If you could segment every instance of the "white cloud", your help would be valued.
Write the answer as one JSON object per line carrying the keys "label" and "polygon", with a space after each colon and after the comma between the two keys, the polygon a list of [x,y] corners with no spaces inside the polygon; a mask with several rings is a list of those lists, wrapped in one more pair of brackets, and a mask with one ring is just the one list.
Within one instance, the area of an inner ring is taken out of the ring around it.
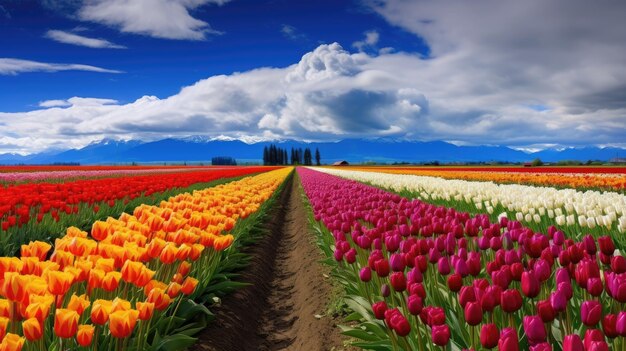
{"label": "white cloud", "polygon": [[380,38],[380,34],[376,31],[375,30],[371,30],[364,33],[365,36],[363,40],[355,42],[351,45],[360,51],[363,51],[368,48],[375,48],[378,43]]}
{"label": "white cloud", "polygon": [[[350,53],[336,43],[323,45],[304,55],[298,63],[284,68],[265,68],[229,75],[213,76],[186,87],[172,97],[145,96],[126,104],[110,101],[68,99],[66,106],[16,113],[0,113],[0,146],[3,151],[35,152],[50,147],[76,147],[104,137],[153,140],[171,136],[201,135],[249,140],[288,138],[311,140],[334,140],[351,137],[389,136],[423,140],[453,140],[457,143],[503,145],[521,148],[542,145],[578,146],[583,145],[623,145],[626,127],[626,47],[617,44],[626,41],[626,24],[621,17],[603,12],[600,17],[588,16],[592,12],[577,1],[572,1],[583,15],[561,4],[564,20],[542,2],[531,2],[537,9],[526,8],[528,2],[518,3],[510,9],[486,1],[494,10],[480,2],[475,14],[472,9],[439,9],[443,2],[426,2],[427,9],[411,8],[413,2],[378,2],[376,9],[390,21],[425,37],[432,50],[430,57],[403,52]],[[503,18],[493,19],[491,13],[497,13]],[[452,2],[455,7],[465,2]],[[516,20],[518,13],[526,17]]]}
{"label": "white cloud", "polygon": [[305,34],[301,33],[298,29],[293,26],[287,24],[283,24],[281,28],[281,33],[287,38],[291,40],[296,41],[307,40],[307,38]]}
{"label": "white cloud", "polygon": [[41,101],[38,105],[41,107],[47,108],[56,107],[66,107],[72,105],[66,100],[60,100],[56,99],[58,100],[51,100]]}
{"label": "white cloud", "polygon": [[123,49],[127,47],[120,45],[112,43],[108,40],[102,39],[91,38],[79,35],[69,32],[58,30],[50,30],[46,32],[45,37],[49,38],[58,42],[68,44],[93,48],[104,48]]}
{"label": "white cloud", "polygon": [[123,32],[145,35],[157,38],[193,40],[204,40],[207,34],[219,34],[220,32],[212,29],[208,23],[192,16],[190,11],[207,4],[223,5],[230,0],[101,0],[87,0],[84,5],[78,12],[78,19],[104,24],[118,29]]}
{"label": "white cloud", "polygon": [[97,72],[102,73],[122,73],[121,71],[102,68],[94,66],[79,64],[51,63],[47,63],[27,60],[8,58],[0,58],[0,75],[15,75],[27,72],[53,72],[73,70]]}

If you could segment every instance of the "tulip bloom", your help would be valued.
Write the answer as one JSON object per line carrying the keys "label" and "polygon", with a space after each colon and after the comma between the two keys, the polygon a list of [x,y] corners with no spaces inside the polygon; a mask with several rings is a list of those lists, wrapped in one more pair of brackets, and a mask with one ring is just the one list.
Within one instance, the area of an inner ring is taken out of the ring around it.
{"label": "tulip bloom", "polygon": [[508,313],[512,313],[520,309],[523,303],[522,298],[518,290],[514,289],[509,289],[502,292],[500,304],[503,310]]}
{"label": "tulip bloom", "polygon": [[130,310],[126,311],[117,311],[110,314],[109,319],[109,328],[112,336],[116,338],[125,338],[131,335],[138,320],[139,312],[135,310]]}
{"label": "tulip bloom", "polygon": [[431,331],[431,335],[433,342],[434,343],[439,346],[444,346],[448,344],[450,337],[450,331],[448,325],[444,324],[440,325],[436,325],[432,326]]}
{"label": "tulip bloom", "polygon": [[80,318],[79,314],[75,311],[67,309],[57,309],[55,315],[54,327],[54,331],[57,336],[61,338],[71,338],[75,336],[77,331],[78,323],[79,318]]}
{"label": "tulip bloom", "polygon": [[482,308],[478,302],[469,302],[464,309],[464,314],[466,322],[471,326],[475,326],[481,323],[483,315]]}
{"label": "tulip bloom", "polygon": [[376,318],[380,320],[384,319],[384,313],[387,311],[388,307],[387,305],[383,300],[372,305],[372,309]]}
{"label": "tulip bloom", "polygon": [[539,295],[540,289],[540,284],[534,273],[526,271],[522,273],[521,280],[522,291],[524,295],[532,299],[533,298]]}
{"label": "tulip bloom", "polygon": [[485,324],[481,327],[480,336],[481,345],[485,348],[489,349],[493,348],[498,345],[498,341],[500,337],[499,331],[496,325],[492,323],[488,323],[490,324]]}
{"label": "tulip bloom", "polygon": [[0,344],[0,350],[13,351],[18,351],[22,350],[25,341],[23,337],[21,337],[18,335],[10,333],[9,333],[5,335]]}
{"label": "tulip bloom", "polygon": [[145,303],[141,302],[136,302],[136,308],[139,313],[138,318],[140,320],[147,320],[151,318],[153,314],[154,308],[155,307],[154,303],[146,302]]}
{"label": "tulip bloom", "polygon": [[541,343],[546,341],[547,334],[543,322],[539,316],[525,316],[523,319],[523,325],[525,333],[531,345]]}
{"label": "tulip bloom", "polygon": [[198,280],[192,277],[186,277],[182,284],[181,288],[181,292],[186,295],[189,295],[193,293],[198,283]]}
{"label": "tulip bloom", "polygon": [[43,335],[43,330],[42,326],[40,322],[37,318],[29,318],[22,322],[22,327],[23,333],[26,339],[30,341],[36,341],[40,339]]}
{"label": "tulip bloom", "polygon": [[569,335],[566,335],[563,340],[563,351],[584,351],[584,346],[582,341],[579,335],[573,334]]}
{"label": "tulip bloom", "polygon": [[590,300],[588,301],[584,301],[581,306],[581,319],[584,324],[589,327],[593,327],[601,320],[602,316],[602,306],[598,301]]}
{"label": "tulip bloom", "polygon": [[501,329],[500,338],[498,342],[498,351],[519,351],[519,342],[516,331],[510,327]]}
{"label": "tulip bloom", "polygon": [[87,347],[90,346],[93,340],[95,328],[93,325],[79,325],[78,328],[77,332],[76,339],[79,345],[83,347]]}

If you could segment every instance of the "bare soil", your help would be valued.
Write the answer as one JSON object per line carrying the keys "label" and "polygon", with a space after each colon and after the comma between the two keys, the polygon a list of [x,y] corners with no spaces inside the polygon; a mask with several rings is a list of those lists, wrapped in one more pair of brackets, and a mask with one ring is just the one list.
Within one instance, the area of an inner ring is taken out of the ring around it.
{"label": "bare soil", "polygon": [[326,314],[333,296],[333,285],[327,274],[329,270],[321,264],[322,254],[313,241],[313,235],[308,227],[307,212],[302,200],[302,193],[298,184],[299,180],[294,175],[285,186],[276,207],[272,209],[267,224],[268,234],[249,250],[252,260],[250,266],[242,273],[240,281],[252,283],[224,299],[221,306],[215,309],[216,319],[201,335],[192,350],[212,351],[249,350],[273,351],[278,350],[320,351],[353,349],[343,346],[344,338],[336,324],[341,321]]}

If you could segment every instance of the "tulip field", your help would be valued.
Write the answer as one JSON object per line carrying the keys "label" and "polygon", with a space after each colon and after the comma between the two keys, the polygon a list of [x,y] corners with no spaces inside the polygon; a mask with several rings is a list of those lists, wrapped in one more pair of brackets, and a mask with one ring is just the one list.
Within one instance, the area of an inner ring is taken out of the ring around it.
{"label": "tulip field", "polygon": [[[177,350],[188,346],[196,340],[191,336],[204,326],[210,313],[200,302],[209,298],[216,286],[229,287],[229,280],[223,266],[236,242],[245,239],[235,226],[243,226],[263,207],[291,172],[289,168],[274,169],[265,168],[262,174],[188,193],[181,193],[155,205],[139,205],[132,212],[94,222],[88,232],[72,226],[52,244],[42,241],[34,241],[22,246],[19,257],[0,257],[0,268],[2,272],[0,310],[0,350],[78,350],[82,349],[121,350]],[[237,169],[245,174],[249,169]]]}
{"label": "tulip field", "polygon": [[[388,351],[467,350],[597,351],[626,349],[626,201],[623,172],[523,172],[470,169],[444,172],[426,168],[358,167],[167,167],[11,169],[0,172],[0,324],[0,351],[39,350],[183,350],[193,347],[199,336],[229,310],[214,314],[227,294],[250,284],[240,280],[251,261],[248,252],[268,233],[262,229],[286,218],[282,213],[268,219],[267,214],[279,208],[290,209],[281,195],[288,182],[296,187],[303,218],[312,226],[311,235],[324,262],[331,270],[329,283],[339,288],[343,313],[336,329],[351,348]],[[262,307],[270,299],[245,299],[251,309]],[[277,264],[279,258],[258,261],[254,264]],[[225,327],[219,333],[234,333]]]}
{"label": "tulip field", "polygon": [[357,340],[355,346],[375,350],[463,350],[467,349],[530,350],[626,350],[626,259],[622,256],[626,226],[626,197],[622,193],[607,191],[589,191],[541,186],[460,180],[424,175],[407,175],[405,170],[337,168],[307,169],[298,169],[304,190],[311,204],[311,221],[315,225],[320,246],[335,262],[334,274],[345,290],[347,303],[352,312],[343,332]]}
{"label": "tulip field", "polygon": [[[6,184],[0,187],[0,254],[15,254],[21,245],[30,241],[41,240],[52,242],[66,227],[75,226],[85,229],[95,220],[121,214],[125,210],[131,211],[135,207],[144,203],[156,203],[180,192],[203,188],[216,181],[259,172],[266,169],[260,167],[177,169],[169,167],[162,169],[155,168],[79,170],[20,172],[0,173],[0,178],[39,176],[46,173],[48,178],[36,178],[40,181],[34,181]],[[76,173],[89,174],[94,178],[76,179]],[[100,172],[97,176],[92,172]]]}

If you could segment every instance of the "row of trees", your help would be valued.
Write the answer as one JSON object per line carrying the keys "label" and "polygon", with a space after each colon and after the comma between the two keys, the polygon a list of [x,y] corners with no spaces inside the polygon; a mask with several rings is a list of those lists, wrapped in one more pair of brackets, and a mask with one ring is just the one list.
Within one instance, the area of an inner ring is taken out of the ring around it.
{"label": "row of trees", "polygon": [[[263,165],[313,165],[313,154],[309,148],[301,149],[303,148],[292,148],[288,155],[287,149],[283,149],[273,144],[268,147],[265,147],[263,153]],[[316,147],[315,154],[315,164],[319,166],[321,163],[321,156],[319,151]]]}

